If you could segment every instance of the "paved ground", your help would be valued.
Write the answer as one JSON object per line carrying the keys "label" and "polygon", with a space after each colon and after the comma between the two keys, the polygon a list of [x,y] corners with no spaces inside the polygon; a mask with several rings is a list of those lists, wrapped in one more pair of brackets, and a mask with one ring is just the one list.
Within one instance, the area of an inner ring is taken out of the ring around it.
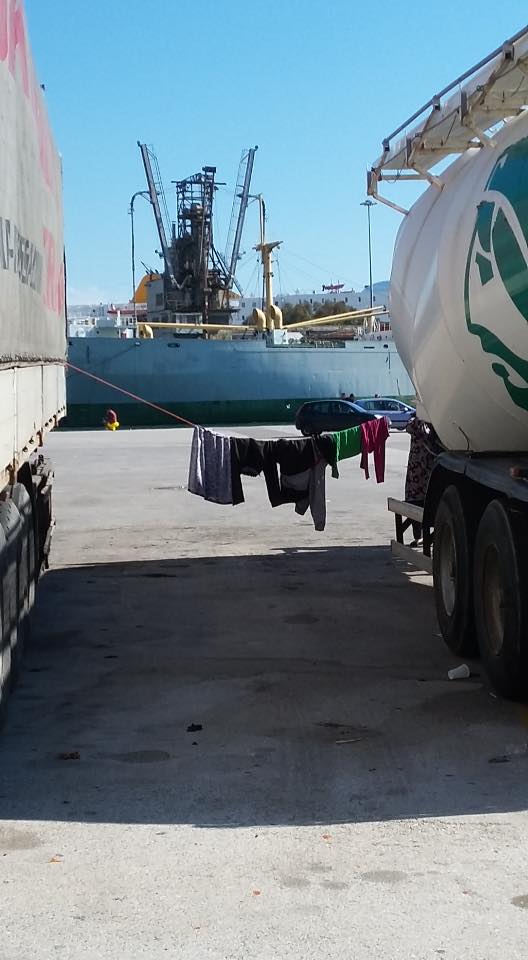
{"label": "paved ground", "polygon": [[[57,467],[55,560],[40,589],[36,635],[0,741],[0,911],[2,960],[178,957],[184,960],[380,960],[518,960],[525,959],[528,927],[526,716],[521,709],[492,697],[482,677],[450,683],[445,674],[455,662],[437,636],[430,581],[391,561],[386,547],[392,529],[384,498],[402,491],[407,438],[392,436],[386,485],[365,481],[355,460],[343,465],[341,480],[327,480],[329,523],[322,534],[286,507],[270,510],[262,480],[246,480],[247,503],[236,508],[209,505],[185,492],[189,432],[57,433],[48,442]],[[253,430],[263,437],[288,431]]]}

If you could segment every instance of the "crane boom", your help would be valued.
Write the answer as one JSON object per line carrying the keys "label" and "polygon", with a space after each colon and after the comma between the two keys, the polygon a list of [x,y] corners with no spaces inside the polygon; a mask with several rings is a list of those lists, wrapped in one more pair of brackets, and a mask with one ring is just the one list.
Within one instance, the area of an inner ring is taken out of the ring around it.
{"label": "crane boom", "polygon": [[[248,203],[255,154],[258,148],[256,146],[242,153],[237,180],[227,244],[224,259],[228,266],[228,289],[235,278],[235,273],[239,257],[241,240]],[[228,251],[232,241],[231,252]]]}
{"label": "crane boom", "polygon": [[176,282],[174,274],[171,256],[158,198],[159,193],[155,182],[152,168],[150,151],[146,145],[138,141],[138,145],[140,149],[145,170],[151,205],[152,205],[164,260],[171,283],[175,286]]}

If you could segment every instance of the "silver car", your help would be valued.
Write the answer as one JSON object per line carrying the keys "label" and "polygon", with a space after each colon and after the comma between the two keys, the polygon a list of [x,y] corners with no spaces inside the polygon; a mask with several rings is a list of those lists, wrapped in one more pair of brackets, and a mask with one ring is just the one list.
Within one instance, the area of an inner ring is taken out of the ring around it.
{"label": "silver car", "polygon": [[392,427],[404,431],[410,418],[415,415],[416,411],[414,408],[397,399],[382,397],[375,397],[356,400],[355,404],[366,412],[374,414],[378,416],[384,416],[389,419]]}

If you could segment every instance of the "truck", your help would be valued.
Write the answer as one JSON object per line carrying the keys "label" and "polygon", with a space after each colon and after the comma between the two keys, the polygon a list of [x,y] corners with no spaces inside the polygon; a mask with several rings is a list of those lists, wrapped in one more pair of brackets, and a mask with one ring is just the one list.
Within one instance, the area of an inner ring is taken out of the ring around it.
{"label": "truck", "polygon": [[[443,639],[457,657],[480,657],[497,692],[512,699],[528,699],[528,30],[526,26],[427,102],[383,141],[383,151],[368,173],[368,194],[404,215],[395,242],[391,279],[391,319],[397,347],[416,389],[418,417],[434,427],[444,449],[435,459],[423,507],[394,501],[388,505],[396,514],[394,552],[432,573],[437,616]],[[417,184],[427,185],[409,209],[385,194],[384,181],[397,182],[401,189],[415,193]],[[423,545],[421,557],[405,540],[405,531],[412,521],[422,523]]]}
{"label": "truck", "polygon": [[0,719],[4,713],[7,697],[17,673],[28,632],[38,576],[47,562],[53,522],[51,500],[53,473],[51,465],[39,452],[46,434],[65,414],[65,368],[66,346],[65,289],[61,164],[49,125],[44,92],[37,79],[30,48],[22,0],[3,0],[0,4],[0,246]]}

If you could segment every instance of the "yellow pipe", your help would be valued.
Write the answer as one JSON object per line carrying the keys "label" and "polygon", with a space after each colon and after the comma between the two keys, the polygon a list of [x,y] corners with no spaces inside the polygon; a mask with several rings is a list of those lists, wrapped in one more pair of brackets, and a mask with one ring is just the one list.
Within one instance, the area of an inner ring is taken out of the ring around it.
{"label": "yellow pipe", "polygon": [[[234,325],[187,322],[154,322],[138,321],[138,328],[165,329],[165,330],[178,329],[197,330],[201,332],[215,332],[223,330],[246,332],[254,327]],[[379,307],[362,311],[353,311],[341,314],[308,320],[286,325],[285,329],[291,330],[305,327],[343,322],[347,320],[361,320],[387,313],[384,308]]]}
{"label": "yellow pipe", "polygon": [[227,330],[234,331],[241,330],[246,333],[249,328],[237,325],[217,324],[204,323],[200,324],[195,323],[165,322],[138,322],[138,328],[149,327],[152,329],[188,329],[197,330],[201,332],[214,332],[222,330]]}

